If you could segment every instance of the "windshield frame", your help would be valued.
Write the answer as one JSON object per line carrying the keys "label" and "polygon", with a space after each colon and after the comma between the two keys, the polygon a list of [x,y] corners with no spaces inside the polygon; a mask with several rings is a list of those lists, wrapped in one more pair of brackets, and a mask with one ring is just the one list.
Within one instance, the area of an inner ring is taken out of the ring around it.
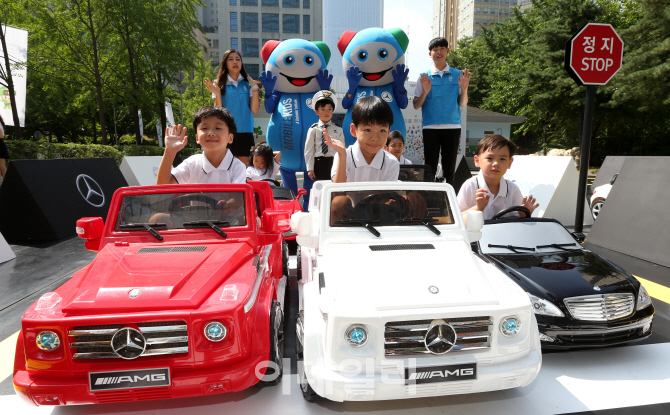
{"label": "windshield frame", "polygon": [[[439,192],[444,193],[446,197],[447,207],[452,223],[445,223],[441,224],[433,223],[434,226],[443,231],[458,229],[464,226],[462,220],[459,209],[454,209],[455,199],[455,194],[448,191],[444,184],[421,182],[358,182],[338,184],[328,183],[321,192],[316,193],[312,190],[314,196],[321,198],[319,205],[322,212],[321,221],[321,228],[334,233],[359,232],[371,238],[375,238],[365,227],[349,226],[331,226],[331,201],[334,193],[361,192],[379,193],[409,191]],[[382,234],[390,232],[420,232],[432,237],[437,236],[424,225],[418,222],[414,224],[396,224],[390,225],[376,224],[372,225]]]}
{"label": "windshield frame", "polygon": [[[229,232],[251,231],[256,233],[258,225],[257,220],[261,213],[255,197],[256,190],[250,185],[246,184],[173,184],[167,185],[128,187],[118,189],[113,195],[105,225],[105,235],[112,237],[133,237],[142,235],[152,237],[145,230],[140,228],[131,230],[116,230],[123,204],[123,198],[127,197],[160,194],[177,194],[232,192],[242,193],[244,197],[245,225],[226,226],[224,231]],[[209,227],[190,227],[169,228],[161,227],[154,228],[162,235],[169,235],[197,233],[212,233],[212,237],[221,238]]]}

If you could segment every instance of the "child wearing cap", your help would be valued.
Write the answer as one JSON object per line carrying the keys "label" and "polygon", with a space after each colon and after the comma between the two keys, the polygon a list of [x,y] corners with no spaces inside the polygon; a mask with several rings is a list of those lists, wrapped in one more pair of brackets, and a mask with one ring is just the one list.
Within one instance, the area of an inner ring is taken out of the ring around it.
{"label": "child wearing cap", "polygon": [[324,128],[332,138],[344,141],[344,137],[342,128],[331,122],[336,105],[333,99],[333,94],[329,91],[318,91],[314,96],[312,101],[315,112],[319,118],[318,122],[313,124],[308,131],[304,151],[306,166],[309,177],[313,180],[330,180],[335,151],[327,146],[323,132]]}

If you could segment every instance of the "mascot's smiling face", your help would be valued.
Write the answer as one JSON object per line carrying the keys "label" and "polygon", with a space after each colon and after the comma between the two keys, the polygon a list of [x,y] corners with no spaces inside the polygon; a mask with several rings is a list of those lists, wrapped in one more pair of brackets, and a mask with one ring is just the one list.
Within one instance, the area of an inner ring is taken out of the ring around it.
{"label": "mascot's smiling face", "polygon": [[292,39],[281,42],[269,41],[265,44],[261,53],[266,64],[266,71],[271,71],[276,78],[275,90],[287,93],[304,93],[315,92],[320,89],[316,77],[320,70],[326,69],[328,59],[324,55],[330,56],[330,52],[325,53],[323,47],[328,48],[323,44],[314,43],[299,39]]}
{"label": "mascot's smiling face", "polygon": [[346,72],[351,66],[358,66],[363,76],[360,82],[361,86],[376,86],[388,84],[393,82],[392,71],[397,65],[405,62],[405,52],[408,42],[406,35],[401,29],[393,29],[387,30],[379,28],[370,28],[357,32],[345,32],[338,42],[338,46],[343,56],[343,67]]}

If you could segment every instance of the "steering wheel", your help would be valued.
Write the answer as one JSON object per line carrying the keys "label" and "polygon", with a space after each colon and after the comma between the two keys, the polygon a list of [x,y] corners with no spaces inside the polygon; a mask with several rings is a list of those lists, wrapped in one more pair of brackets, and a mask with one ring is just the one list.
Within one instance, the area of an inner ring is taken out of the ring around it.
{"label": "steering wheel", "polygon": [[277,187],[281,187],[281,185],[277,180],[271,179],[263,179],[260,181],[266,181],[272,183]]}
{"label": "steering wheel", "polygon": [[527,218],[531,218],[531,213],[529,209],[523,206],[512,206],[507,208],[500,211],[491,217],[491,220],[495,220],[500,218],[508,213],[518,211],[516,212],[521,212],[525,213]]}
{"label": "steering wheel", "polygon": [[209,196],[202,194],[197,193],[193,194],[189,194],[183,195],[173,199],[169,207],[169,211],[174,211],[178,208],[182,208],[185,203],[192,201],[197,201],[207,203],[211,209],[216,209],[219,201]]}
{"label": "steering wheel", "polygon": [[[388,221],[395,223],[395,219],[403,219],[406,215],[406,200],[400,195],[393,192],[379,193],[370,195],[358,202],[354,208],[355,217],[359,219],[379,219],[383,223]],[[394,205],[386,204],[391,201],[395,201]],[[382,212],[381,208],[387,209],[385,213]],[[394,217],[388,217],[392,215]],[[385,200],[385,202],[380,201]]]}

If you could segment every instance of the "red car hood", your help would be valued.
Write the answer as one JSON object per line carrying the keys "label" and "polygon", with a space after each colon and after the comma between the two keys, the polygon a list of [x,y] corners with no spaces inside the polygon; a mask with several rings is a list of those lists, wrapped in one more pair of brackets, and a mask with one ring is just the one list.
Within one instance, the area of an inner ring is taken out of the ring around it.
{"label": "red car hood", "polygon": [[[122,313],[174,309],[196,308],[206,300],[216,288],[220,286],[234,274],[240,272],[249,275],[242,280],[248,284],[236,284],[240,290],[238,300],[243,301],[248,291],[247,286],[252,283],[255,269],[252,265],[253,255],[253,248],[245,242],[233,243],[185,246],[171,252],[165,252],[166,248],[177,247],[164,245],[156,246],[138,245],[121,247],[107,244],[88,268],[85,274],[79,282],[73,300],[64,306],[63,311],[69,314],[100,313],[118,312]],[[141,289],[140,294],[134,298],[130,297],[129,292],[134,289]],[[183,248],[193,249],[187,252]]]}

